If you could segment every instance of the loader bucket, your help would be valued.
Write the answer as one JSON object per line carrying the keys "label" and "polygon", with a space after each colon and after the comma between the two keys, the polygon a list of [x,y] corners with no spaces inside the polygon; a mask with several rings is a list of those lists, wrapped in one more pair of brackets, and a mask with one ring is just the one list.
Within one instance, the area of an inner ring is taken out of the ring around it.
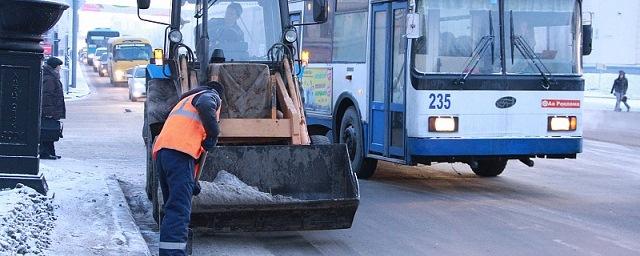
{"label": "loader bucket", "polygon": [[287,231],[341,229],[350,228],[359,203],[358,181],[351,169],[346,147],[345,145],[333,144],[335,145],[292,145],[246,146],[219,146],[209,151],[200,179],[201,183],[212,182],[221,170],[234,175],[248,185],[270,194],[293,199],[276,202],[230,202],[226,200],[212,200],[202,195],[207,193],[205,185],[201,195],[193,197],[191,224],[195,227],[203,227],[210,231],[221,232]]}

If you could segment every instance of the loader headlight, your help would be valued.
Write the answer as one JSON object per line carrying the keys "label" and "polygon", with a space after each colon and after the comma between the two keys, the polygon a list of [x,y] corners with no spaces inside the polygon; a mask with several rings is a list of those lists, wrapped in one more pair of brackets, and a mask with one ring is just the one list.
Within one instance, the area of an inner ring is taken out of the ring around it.
{"label": "loader headlight", "polygon": [[291,28],[290,28],[286,30],[284,34],[284,40],[289,43],[294,43],[297,39],[297,33],[295,29]]}
{"label": "loader headlight", "polygon": [[178,30],[173,30],[169,32],[168,37],[170,41],[174,43],[178,43],[182,42],[183,38],[183,37],[182,33]]}
{"label": "loader headlight", "polygon": [[575,116],[549,116],[548,119],[548,131],[552,132],[559,131],[575,131],[577,128],[577,117]]}
{"label": "loader headlight", "polygon": [[458,131],[459,123],[459,119],[458,117],[448,116],[432,116],[428,118],[429,126],[429,132],[456,132]]}

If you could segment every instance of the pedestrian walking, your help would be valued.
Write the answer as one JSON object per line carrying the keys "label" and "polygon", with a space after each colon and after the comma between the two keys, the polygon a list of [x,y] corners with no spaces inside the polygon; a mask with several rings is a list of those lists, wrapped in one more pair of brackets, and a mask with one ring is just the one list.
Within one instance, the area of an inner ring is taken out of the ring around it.
{"label": "pedestrian walking", "polygon": [[209,82],[205,86],[201,86],[184,94],[170,113],[153,147],[153,155],[159,175],[160,185],[164,201],[164,216],[160,221],[160,232],[159,255],[186,255],[189,232],[192,196],[199,193],[200,188],[195,179],[198,174],[199,169],[196,162],[205,152],[216,145],[219,132],[218,122],[221,108],[221,96],[224,92],[223,86],[216,82]]}
{"label": "pedestrian walking", "polygon": [[53,57],[49,57],[43,66],[42,99],[41,124],[41,131],[39,153],[41,159],[48,159],[53,160],[62,158],[56,154],[54,143],[62,137],[62,123],[59,121],[66,118],[66,108],[64,100],[64,94],[59,72],[63,63],[60,59]]}
{"label": "pedestrian walking", "polygon": [[619,77],[615,80],[611,90],[611,93],[615,95],[616,97],[616,102],[615,106],[614,111],[619,112],[622,110],[620,106],[621,101],[626,107],[628,112],[630,111],[630,107],[627,102],[627,97],[626,95],[628,87],[628,81],[626,77],[626,75],[624,71],[619,71]]}

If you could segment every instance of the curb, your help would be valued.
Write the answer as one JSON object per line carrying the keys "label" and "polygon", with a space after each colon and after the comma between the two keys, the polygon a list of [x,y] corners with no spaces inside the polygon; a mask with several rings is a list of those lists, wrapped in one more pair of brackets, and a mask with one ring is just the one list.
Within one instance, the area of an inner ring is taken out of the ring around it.
{"label": "curb", "polygon": [[601,95],[603,96],[595,95],[586,95],[583,97],[588,98],[595,98],[610,99],[616,99],[615,97],[607,96]]}
{"label": "curb", "polygon": [[145,248],[141,255],[150,256],[152,255],[147,244],[134,220],[123,192],[114,176],[111,176],[106,179],[107,186],[112,196],[110,198],[113,209],[114,221],[114,225],[120,232],[125,243],[129,245],[136,244],[135,248]]}

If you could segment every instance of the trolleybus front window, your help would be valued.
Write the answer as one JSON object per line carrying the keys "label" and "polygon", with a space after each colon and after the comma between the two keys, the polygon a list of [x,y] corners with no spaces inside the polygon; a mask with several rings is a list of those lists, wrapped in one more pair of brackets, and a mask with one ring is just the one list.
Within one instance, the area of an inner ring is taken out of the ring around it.
{"label": "trolleybus front window", "polygon": [[[424,0],[418,2],[418,13],[422,14],[424,21],[423,32],[422,38],[416,40],[413,52],[415,70],[421,73],[452,73],[459,74],[463,72],[469,72],[473,74],[497,74],[501,73],[499,44],[495,43],[491,49],[483,51],[478,57],[478,63],[475,69],[468,70],[467,64],[478,46],[486,41],[492,27],[498,29],[499,11],[497,1],[472,1]],[[500,38],[496,29],[495,36],[490,42],[499,42]]]}
{"label": "trolleybus front window", "polygon": [[[506,72],[510,74],[537,74],[541,72],[539,67],[546,68],[552,74],[573,74],[578,73],[579,60],[577,52],[579,48],[579,19],[580,14],[575,11],[580,7],[574,0],[537,0],[535,6],[531,0],[505,0],[505,22],[513,22],[513,25],[509,24],[505,25],[506,34],[511,36],[507,37],[507,68]],[[531,54],[521,50],[522,46],[531,49]],[[535,63],[538,59],[542,64],[536,67]]]}

